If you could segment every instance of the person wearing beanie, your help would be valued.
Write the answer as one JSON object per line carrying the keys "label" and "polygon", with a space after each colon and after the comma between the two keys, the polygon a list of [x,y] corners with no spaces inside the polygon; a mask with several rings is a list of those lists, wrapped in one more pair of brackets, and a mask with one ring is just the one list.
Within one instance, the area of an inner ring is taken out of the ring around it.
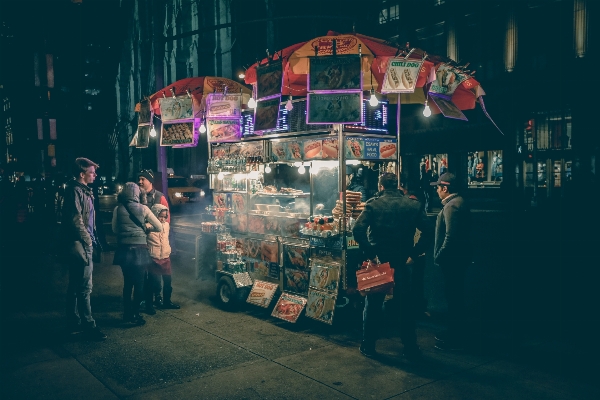
{"label": "person wearing beanie", "polygon": [[[143,201],[143,194],[141,203],[146,205],[150,208],[156,204],[162,204],[169,209],[169,205],[167,200],[163,193],[155,189],[153,185],[154,185],[155,177],[154,172],[150,169],[144,169],[139,172],[138,177],[138,184],[143,193],[145,194],[146,202]],[[170,214],[169,212],[168,222],[170,223]]]}

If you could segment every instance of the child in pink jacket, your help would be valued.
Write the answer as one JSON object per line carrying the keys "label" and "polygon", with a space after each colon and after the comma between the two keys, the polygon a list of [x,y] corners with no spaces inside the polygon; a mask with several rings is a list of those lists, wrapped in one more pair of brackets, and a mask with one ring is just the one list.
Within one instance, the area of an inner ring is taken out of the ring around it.
{"label": "child in pink jacket", "polygon": [[[168,221],[169,212],[168,208],[161,204],[154,204],[151,209],[162,225],[162,232],[149,232],[147,236],[147,243],[149,252],[153,262],[148,269],[149,284],[153,287],[147,291],[146,305],[152,307],[153,299],[155,305],[166,309],[180,309],[179,305],[172,303],[171,299],[172,289],[172,275],[170,255],[171,249],[169,242],[169,237],[170,225]],[[164,301],[161,297],[161,286],[163,286]],[[163,285],[161,285],[161,276],[162,280]]]}

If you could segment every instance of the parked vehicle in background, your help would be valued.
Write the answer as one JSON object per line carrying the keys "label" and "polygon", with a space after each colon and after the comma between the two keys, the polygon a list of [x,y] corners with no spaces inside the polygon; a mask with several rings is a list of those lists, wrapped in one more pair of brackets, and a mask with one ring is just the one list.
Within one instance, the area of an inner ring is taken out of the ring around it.
{"label": "parked vehicle in background", "polygon": [[167,193],[169,202],[173,206],[175,206],[199,201],[203,192],[203,190],[190,184],[186,178],[179,176],[169,176],[167,184],[168,188]]}

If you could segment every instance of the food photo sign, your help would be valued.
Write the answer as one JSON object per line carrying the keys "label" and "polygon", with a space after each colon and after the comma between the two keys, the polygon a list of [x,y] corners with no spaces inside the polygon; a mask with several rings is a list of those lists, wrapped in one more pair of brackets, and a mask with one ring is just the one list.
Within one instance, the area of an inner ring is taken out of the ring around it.
{"label": "food photo sign", "polygon": [[151,126],[149,125],[144,125],[142,126],[138,126],[137,135],[137,141],[135,147],[138,148],[147,148],[149,145],[150,132]]}
{"label": "food photo sign", "polygon": [[259,280],[255,280],[252,288],[246,301],[251,304],[266,308],[268,307],[278,287],[278,284]]}
{"label": "food photo sign", "polygon": [[333,292],[337,292],[338,290],[340,274],[340,267],[337,265],[327,265],[325,264],[321,265],[318,264],[311,267],[310,281],[309,282],[310,287],[320,290],[324,290]]}
{"label": "food photo sign", "polygon": [[212,94],[207,95],[206,102],[206,117],[219,119],[228,118],[234,118],[239,119],[241,114],[242,94],[236,94],[210,93]]}
{"label": "food photo sign", "polygon": [[307,124],[333,124],[335,123],[346,124],[363,123],[362,96],[362,90],[361,92],[341,93],[307,93]]}
{"label": "food photo sign", "polygon": [[193,119],[194,117],[193,101],[191,97],[185,96],[172,98],[174,97],[159,98],[159,103],[161,114],[161,119],[163,123],[169,121]]}
{"label": "food photo sign", "polygon": [[272,99],[258,101],[255,109],[254,130],[254,134],[263,134],[275,130],[278,122],[280,105],[281,97],[279,96]]}
{"label": "food photo sign", "polygon": [[376,160],[396,160],[397,146],[395,139],[369,138],[363,138],[354,137],[346,139],[346,159],[353,159]]}
{"label": "food photo sign", "polygon": [[429,91],[431,93],[436,93],[451,96],[459,85],[468,79],[468,76],[452,66],[445,64],[440,64],[437,68],[435,72],[436,79],[431,84]]}
{"label": "food photo sign", "polygon": [[161,130],[160,146],[186,147],[191,147],[197,145],[198,141],[198,133],[195,128],[195,124],[192,119],[192,122],[167,123],[163,123]]}
{"label": "food photo sign", "polygon": [[274,317],[279,318],[288,322],[295,323],[302,311],[306,305],[307,299],[302,297],[289,294],[284,292],[280,297],[271,315]]}
{"label": "food photo sign", "polygon": [[264,99],[281,94],[282,90],[283,75],[282,62],[280,61],[272,61],[267,65],[256,68],[257,80],[256,86],[257,90],[257,99]]}
{"label": "food photo sign", "polygon": [[429,97],[438,107],[444,116],[444,117],[449,118],[467,121],[469,120],[466,117],[462,112],[451,100],[449,96],[442,95],[438,94],[429,93]]}
{"label": "food photo sign", "polygon": [[336,296],[329,293],[311,289],[308,294],[308,297],[306,309],[306,316],[308,317],[328,324],[332,324],[335,308]]}
{"label": "food photo sign", "polygon": [[393,58],[389,60],[388,66],[385,74],[381,91],[383,93],[413,93],[415,89],[419,74],[423,65],[423,61],[409,60],[408,61],[401,57],[399,58]]}
{"label": "food photo sign", "polygon": [[360,57],[356,55],[348,55],[346,56],[311,57],[310,61],[308,79],[308,91],[314,92],[319,91],[335,91],[362,90],[362,84],[361,61]]}
{"label": "food photo sign", "polygon": [[210,143],[223,142],[234,142],[239,140],[241,136],[241,128],[239,119],[207,119],[208,140]]}

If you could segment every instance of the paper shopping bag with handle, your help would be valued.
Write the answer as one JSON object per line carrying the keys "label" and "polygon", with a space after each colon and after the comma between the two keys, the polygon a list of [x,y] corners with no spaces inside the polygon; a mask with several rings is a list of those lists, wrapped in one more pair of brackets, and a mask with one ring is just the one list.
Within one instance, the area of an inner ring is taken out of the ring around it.
{"label": "paper shopping bag with handle", "polygon": [[376,262],[368,261],[363,262],[362,268],[356,272],[358,286],[358,290],[363,294],[378,293],[384,293],[389,294],[392,292],[394,285],[394,269],[391,268],[389,263],[387,262],[381,264],[378,259]]}

